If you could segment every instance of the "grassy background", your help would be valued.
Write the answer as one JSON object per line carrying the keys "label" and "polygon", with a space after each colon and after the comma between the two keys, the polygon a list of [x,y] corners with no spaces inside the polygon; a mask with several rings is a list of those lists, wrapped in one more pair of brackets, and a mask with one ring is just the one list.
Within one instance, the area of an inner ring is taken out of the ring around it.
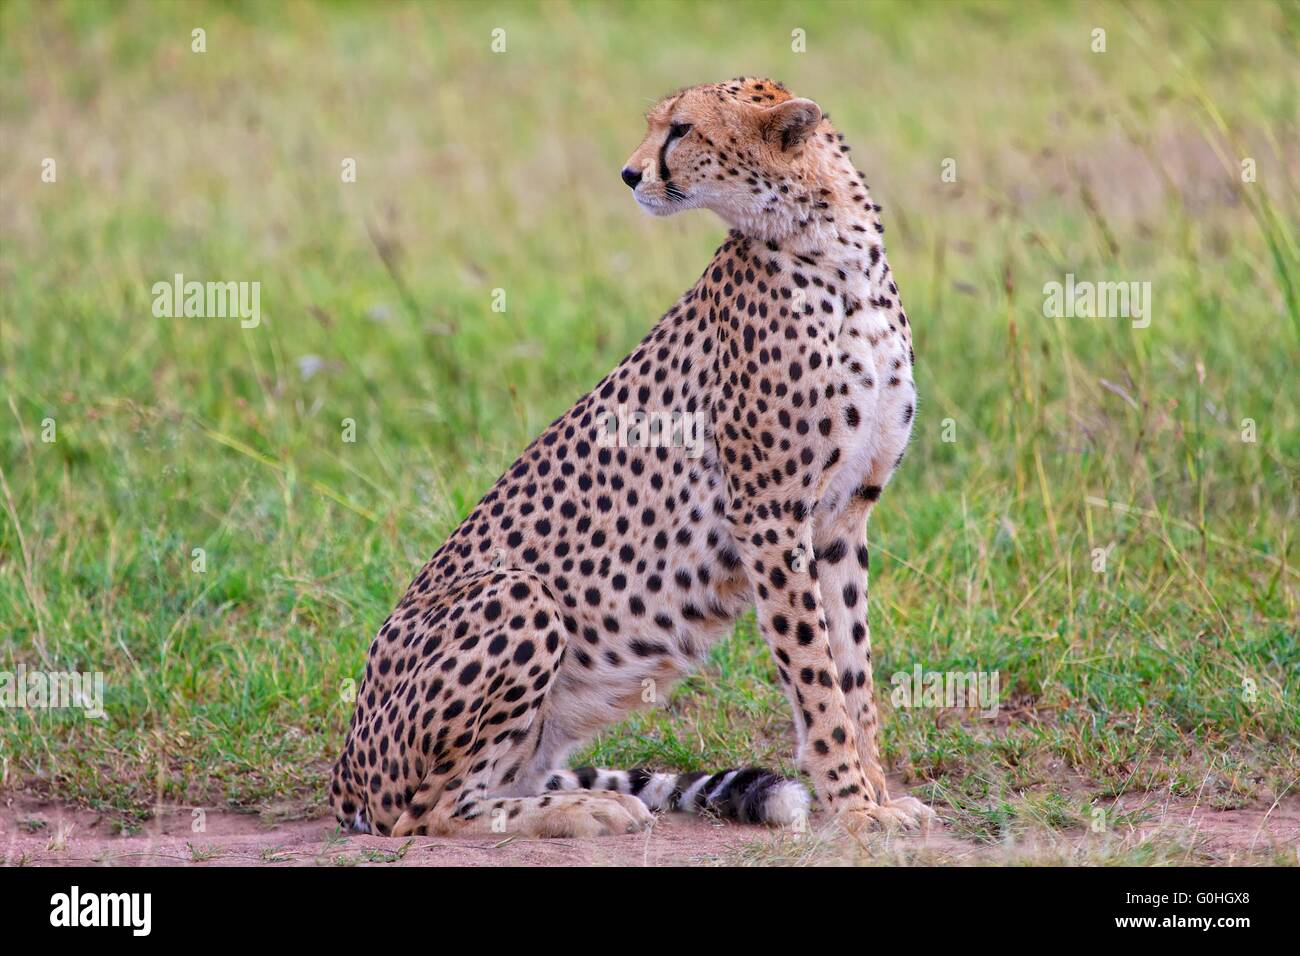
{"label": "grassy background", "polygon": [[[724,230],[704,212],[656,222],[637,211],[616,173],[643,133],[642,110],[667,90],[744,73],[775,76],[834,115],[884,210],[890,259],[915,328],[920,406],[912,451],[873,521],[872,620],[879,683],[898,670],[999,670],[1008,703],[995,723],[933,710],[887,711],[882,733],[890,764],[960,832],[992,842],[1034,824],[1068,828],[1125,792],[1157,791],[1223,808],[1279,797],[1300,778],[1300,641],[1296,638],[1300,324],[1297,3],[1153,4],[341,4],[7,3],[0,6],[0,418],[0,666],[106,672],[108,719],[0,710],[3,780],[132,816],[161,801],[318,810],[369,640],[420,565],[530,438],[609,370],[698,275]],[[789,718],[751,617],[667,703],[600,737],[582,759],[691,768],[788,759]],[[194,279],[261,281],[262,327],[243,331],[234,319],[154,319],[149,286],[178,272]],[[1077,277],[1151,282],[1153,322],[1043,317],[1043,283]],[[1092,549],[1112,547],[1105,574],[1092,572]],[[343,158],[357,160],[358,182],[340,183]],[[190,52],[192,28],[206,29],[207,53]],[[1257,182],[1241,183],[1240,158],[1255,159]],[[57,159],[57,183],[40,182],[44,157]],[[494,27],[506,29],[507,52],[490,52]],[[191,571],[192,548],[206,549],[206,573]],[[956,160],[957,183],[940,180],[943,159]],[[1093,28],[1106,29],[1106,53],[1091,51]],[[791,52],[792,30],[806,31],[806,53]],[[57,441],[41,441],[43,419],[57,421]],[[342,441],[342,419],[356,420],[356,443]]]}

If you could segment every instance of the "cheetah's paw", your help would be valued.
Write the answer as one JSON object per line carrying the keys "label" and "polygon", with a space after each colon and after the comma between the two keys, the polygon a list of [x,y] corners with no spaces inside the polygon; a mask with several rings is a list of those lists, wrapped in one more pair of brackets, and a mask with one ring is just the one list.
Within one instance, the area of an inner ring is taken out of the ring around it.
{"label": "cheetah's paw", "polygon": [[895,811],[906,816],[911,825],[904,828],[927,830],[936,824],[941,825],[937,813],[927,805],[915,797],[906,796],[891,800],[886,804],[885,809]]}
{"label": "cheetah's paw", "polygon": [[838,822],[853,836],[860,837],[874,830],[899,831],[927,830],[939,819],[934,811],[914,797],[902,797],[883,804],[869,804],[865,807],[843,810],[837,816]]}
{"label": "cheetah's paw", "polygon": [[582,838],[619,835],[639,832],[649,827],[654,821],[653,814],[636,798],[611,792],[607,795],[585,794],[572,800],[558,801],[546,810],[536,822],[533,835],[541,837],[559,837]]}
{"label": "cheetah's paw", "polygon": [[636,825],[630,832],[647,829],[655,822],[655,814],[641,800],[634,796],[610,790],[595,790],[588,792],[592,797],[616,802],[632,818]]}

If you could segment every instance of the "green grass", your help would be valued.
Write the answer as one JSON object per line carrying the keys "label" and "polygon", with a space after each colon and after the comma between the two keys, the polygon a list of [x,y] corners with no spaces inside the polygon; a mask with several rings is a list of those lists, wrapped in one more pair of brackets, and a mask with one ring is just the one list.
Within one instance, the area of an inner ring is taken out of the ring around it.
{"label": "green grass", "polygon": [[[1297,3],[1065,5],[977,4],[676,4],[64,4],[9,1],[0,6],[0,464],[0,666],[105,672],[107,716],[0,710],[4,781],[132,816],[161,801],[262,808],[292,800],[319,807],[369,640],[415,572],[525,443],[616,363],[698,275],[724,231],[706,212],[653,221],[635,209],[616,173],[640,138],[647,103],[678,86],[746,73],[772,75],[832,113],[883,206],[891,262],[915,328],[920,405],[912,450],[872,521],[872,620],[878,685],[897,670],[998,670],[1008,702],[997,721],[887,706],[882,735],[888,762],[965,837],[994,842],[1027,827],[1074,828],[1127,792],[1159,791],[1222,808],[1278,798],[1300,778],[1300,643],[1297,634],[1300,313]],[[594,740],[582,761],[698,768],[759,761],[789,766],[789,718],[751,617],[668,700]],[[153,318],[150,286],[174,275],[262,282],[262,326],[242,331],[235,320]],[[1151,282],[1153,322],[1043,317],[1043,283],[1078,277]],[[1112,547],[1105,574],[1092,571],[1092,549]],[[193,27],[207,29],[207,53],[189,51]],[[357,159],[358,182],[339,182],[344,157]],[[492,28],[507,29],[507,52],[490,52]],[[40,182],[43,158],[57,159],[57,183]],[[1107,52],[1091,52],[1092,28],[1107,29]],[[1256,160],[1257,181],[1241,183],[1240,159]],[[957,160],[957,183],[940,180],[943,159]],[[806,31],[807,53],[791,52],[793,29]]]}

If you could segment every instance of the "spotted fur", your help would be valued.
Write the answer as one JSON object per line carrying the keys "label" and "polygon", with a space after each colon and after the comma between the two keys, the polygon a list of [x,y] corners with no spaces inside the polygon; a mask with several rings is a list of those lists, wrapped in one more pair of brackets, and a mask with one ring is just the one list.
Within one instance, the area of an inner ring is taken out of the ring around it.
{"label": "spotted fur", "polygon": [[[696,810],[752,822],[793,823],[807,810],[808,796],[800,784],[757,769],[694,774],[562,769],[572,748],[644,702],[646,686],[663,687],[695,667],[744,610],[752,605],[793,711],[798,761],[825,806],[852,832],[876,824],[917,825],[933,814],[914,798],[890,799],[879,755],[867,610],[867,518],[904,454],[916,406],[911,330],[884,254],[879,212],[839,135],[817,105],[766,79],[740,79],[674,93],[649,110],[647,135],[621,174],[642,207],[659,216],[695,207],[712,209],[733,227],[703,274],[620,364],[531,443],[421,570],[373,642],[345,747],[334,770],[330,799],[340,822],[383,834],[507,832],[538,836],[580,836],[633,830],[650,822],[652,810]],[[705,423],[701,454],[679,447],[608,447],[601,424],[617,406],[695,414]]]}

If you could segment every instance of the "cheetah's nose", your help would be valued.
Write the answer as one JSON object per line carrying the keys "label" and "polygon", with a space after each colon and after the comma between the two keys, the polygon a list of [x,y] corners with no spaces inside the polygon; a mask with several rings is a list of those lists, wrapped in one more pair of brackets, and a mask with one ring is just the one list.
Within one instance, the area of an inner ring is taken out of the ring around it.
{"label": "cheetah's nose", "polygon": [[634,189],[638,186],[642,179],[642,172],[625,166],[621,171],[621,178],[629,187]]}

